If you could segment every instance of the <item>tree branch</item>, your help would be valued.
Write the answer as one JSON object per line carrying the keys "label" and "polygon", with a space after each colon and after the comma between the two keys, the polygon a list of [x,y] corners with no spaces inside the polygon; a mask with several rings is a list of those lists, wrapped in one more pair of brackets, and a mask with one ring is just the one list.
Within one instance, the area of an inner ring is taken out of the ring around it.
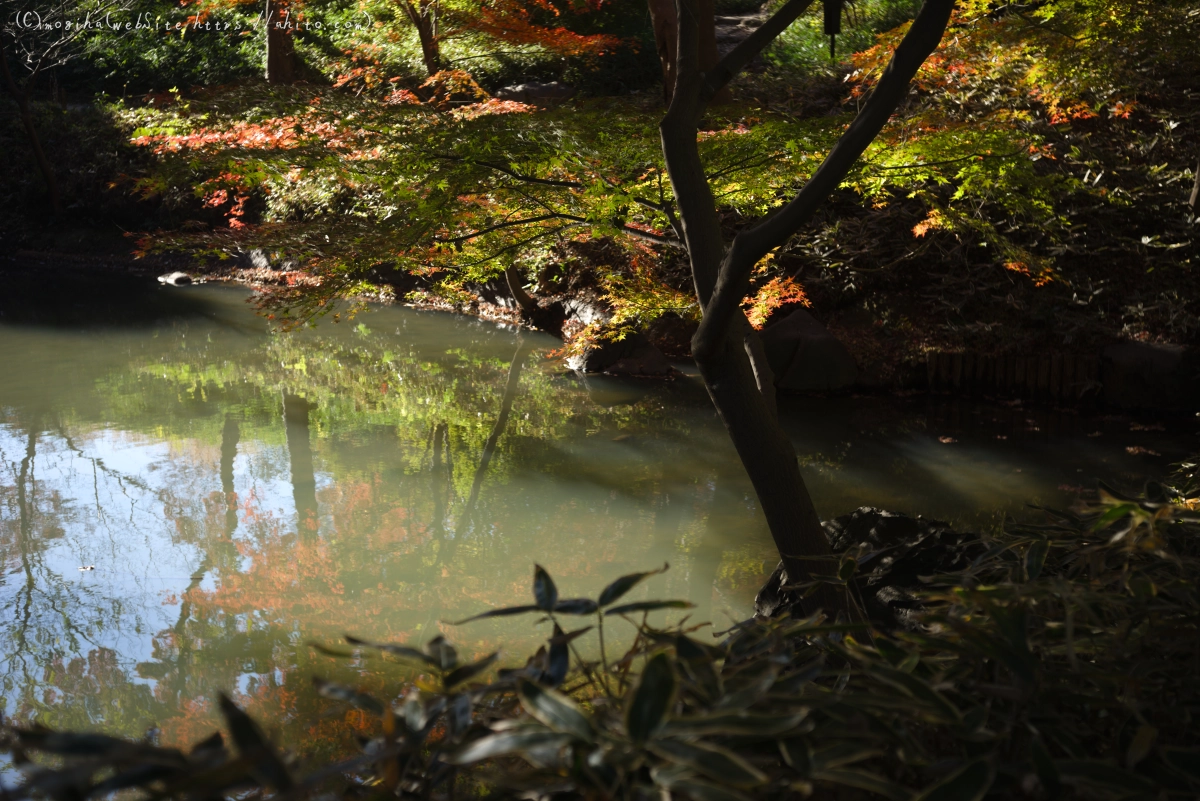
{"label": "tree branch", "polygon": [[534,176],[523,175],[515,171],[494,163],[472,160],[448,154],[433,154],[435,158],[450,161],[464,162],[492,169],[522,182],[566,188],[580,189],[585,187],[581,182],[539,178]]}
{"label": "tree branch", "polygon": [[926,0],[860,112],[808,182],[792,200],[776,213],[755,226],[738,233],[721,263],[712,297],[706,304],[703,319],[693,341],[693,353],[698,361],[714,351],[723,338],[748,288],[749,276],[755,264],[772,249],[779,246],[811,219],[818,207],[836,188],[857,160],[879,133],[909,91],[910,82],[926,59],[938,47],[956,0]]}
{"label": "tree branch", "polygon": [[718,62],[706,77],[702,100],[705,105],[760,53],[793,22],[811,6],[814,0],[790,0]]}
{"label": "tree branch", "polygon": [[[464,236],[436,240],[443,244],[459,244],[497,230],[556,219],[568,220],[576,224],[585,224],[589,222],[587,218],[576,215],[556,212],[548,214],[500,223]],[[611,225],[618,230],[631,236],[659,244],[682,248],[684,244],[677,239],[642,230],[631,226],[614,221]]]}
{"label": "tree branch", "polygon": [[618,226],[618,230],[627,235],[654,243],[673,247],[681,249],[685,249],[684,243],[677,238],[656,234],[636,228],[626,224]]}
{"label": "tree branch", "polygon": [[724,247],[719,216],[698,147],[697,126],[703,114],[704,104],[701,98],[704,78],[699,65],[699,34],[694,0],[677,0],[677,72],[670,105],[659,127],[663,152],[681,223],[679,227],[689,256],[697,298],[702,306],[707,304],[714,288]]}
{"label": "tree branch", "polygon": [[442,243],[449,244],[456,244],[468,241],[488,233],[506,228],[535,223],[553,219],[565,219],[577,222],[587,222],[586,218],[562,213],[555,212],[535,217],[519,219],[497,224],[467,235],[446,239],[436,240]]}

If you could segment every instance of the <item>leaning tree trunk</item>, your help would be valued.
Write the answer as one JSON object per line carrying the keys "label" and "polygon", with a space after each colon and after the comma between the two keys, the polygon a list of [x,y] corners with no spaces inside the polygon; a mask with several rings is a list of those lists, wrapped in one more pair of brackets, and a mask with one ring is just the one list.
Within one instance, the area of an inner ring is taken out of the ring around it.
{"label": "leaning tree trunk", "polygon": [[402,0],[402,10],[416,29],[422,53],[422,59],[428,75],[431,77],[442,69],[442,60],[440,52],[440,44],[437,27],[437,17],[438,5],[436,0],[419,0],[418,5],[409,0]]}
{"label": "leaning tree trunk", "polygon": [[[678,16],[674,0],[648,0],[655,42],[663,72],[664,103],[669,106],[673,95],[676,77],[678,29]],[[715,11],[714,0],[696,0],[696,8],[700,53],[700,69],[706,71],[711,69],[719,62],[715,34]],[[715,103],[726,102],[729,93],[723,92],[713,99]]]}
{"label": "leaning tree trunk", "polygon": [[55,216],[61,215],[63,211],[61,197],[55,176],[43,148],[32,113],[29,95],[29,81],[24,89],[18,86],[9,68],[5,52],[0,48],[0,72],[2,72],[6,88],[17,104],[20,117],[34,155],[35,162],[46,186],[47,191]]}
{"label": "leaning tree trunk", "polygon": [[267,28],[266,43],[265,72],[264,76],[270,85],[292,84],[296,77],[296,63],[292,30],[293,22],[290,17],[290,12],[286,5],[275,0],[270,0],[267,5],[266,24]]}
{"label": "leaning tree trunk", "polygon": [[[812,4],[813,0],[789,0],[757,30],[711,69],[702,67],[701,0],[679,0],[675,93],[660,128],[663,149],[703,316],[691,346],[703,380],[751,480],[791,583],[804,582],[834,573],[834,564],[821,523],[799,470],[796,453],[774,414],[774,386],[761,344],[741,309],[754,265],[810,221],[908,93],[910,81],[941,40],[955,0],[927,0],[862,109],[813,176],[790,201],[767,218],[741,231],[727,244],[723,236],[716,205],[698,149],[698,126],[710,102],[740,70]],[[849,598],[829,584],[819,584],[811,603],[831,613],[852,611]]]}

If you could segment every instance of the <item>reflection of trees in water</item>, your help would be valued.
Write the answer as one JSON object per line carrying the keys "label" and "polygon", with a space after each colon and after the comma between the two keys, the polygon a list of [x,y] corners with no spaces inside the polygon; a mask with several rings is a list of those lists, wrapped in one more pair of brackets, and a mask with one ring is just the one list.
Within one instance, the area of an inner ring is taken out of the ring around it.
{"label": "reflection of trees in water", "polygon": [[290,466],[292,492],[297,518],[297,529],[301,536],[314,536],[317,528],[317,513],[316,484],[309,424],[310,405],[306,399],[285,389],[282,393],[283,415]]}
{"label": "reflection of trees in water", "polygon": [[[214,723],[207,700],[219,689],[241,691],[246,705],[299,721],[319,719],[320,701],[308,690],[309,675],[344,670],[352,683],[383,681],[382,675],[359,676],[308,651],[302,643],[310,635],[327,640],[345,631],[391,640],[420,640],[435,622],[524,598],[533,559],[559,559],[556,577],[586,593],[624,569],[650,568],[667,558],[676,563],[673,588],[687,577],[673,554],[684,529],[697,528],[701,514],[683,512],[707,501],[687,469],[688,427],[654,391],[630,407],[597,408],[578,385],[530,365],[531,340],[518,342],[511,359],[480,359],[467,352],[434,365],[398,348],[390,355],[369,343],[285,342],[279,337],[237,369],[220,362],[221,386],[205,383],[208,353],[179,352],[177,362],[147,365],[135,383],[109,382],[166,404],[181,395],[196,416],[180,422],[171,413],[151,409],[149,423],[134,414],[127,428],[147,427],[170,444],[171,459],[152,484],[124,484],[131,504],[152,496],[161,506],[171,547],[196,548],[190,574],[181,576],[177,607],[158,608],[172,617],[158,624],[114,593],[109,611],[72,606],[72,618],[108,628],[127,627],[131,614],[143,637],[153,634],[151,659],[124,665],[105,644],[52,651],[29,645],[31,675],[22,688],[55,684],[61,701],[67,675],[108,676],[112,697],[133,699],[128,734],[157,719],[168,739],[195,739]],[[280,478],[289,483],[297,523],[253,489]],[[495,632],[479,628],[451,632],[466,650],[482,649]],[[660,532],[648,534],[636,507],[650,508],[662,492]],[[119,530],[121,516],[96,493],[98,511],[108,515],[106,528]],[[318,724],[340,738],[351,724],[341,719]],[[692,583],[711,581],[712,570],[692,570]],[[87,438],[80,435],[75,456],[87,460]],[[33,609],[45,581],[35,575]],[[317,490],[316,472],[332,477]],[[665,479],[663,461],[676,460]],[[98,712],[107,726],[119,722]],[[274,367],[299,364],[305,371]]]}
{"label": "reflection of trees in water", "polygon": [[[17,719],[46,716],[63,725],[88,727],[97,719],[136,726],[145,724],[141,711],[151,688],[132,684],[126,672],[131,665],[117,657],[120,644],[130,642],[125,627],[142,630],[153,627],[152,616],[128,608],[120,592],[78,572],[76,556],[84,550],[79,538],[80,527],[95,535],[105,518],[101,511],[105,481],[116,482],[122,477],[97,460],[79,459],[77,445],[48,431],[40,421],[12,418],[0,422],[0,459],[6,469],[0,480],[0,521],[2,560],[23,580],[4,585],[0,611],[0,669],[2,675],[4,712]],[[79,476],[78,461],[87,461],[92,498],[69,493],[58,482],[64,474]]]}

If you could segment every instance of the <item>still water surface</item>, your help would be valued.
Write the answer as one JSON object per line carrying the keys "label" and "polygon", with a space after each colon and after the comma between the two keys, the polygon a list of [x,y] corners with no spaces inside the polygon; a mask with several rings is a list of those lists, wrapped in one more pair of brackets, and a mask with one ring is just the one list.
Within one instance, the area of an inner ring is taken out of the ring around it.
{"label": "still water surface", "polygon": [[[373,661],[332,659],[307,643],[335,644],[347,631],[369,639],[417,643],[443,632],[471,656],[502,647],[510,664],[524,659],[540,638],[531,619],[509,618],[456,628],[445,623],[493,606],[528,603],[532,565],[545,564],[565,596],[591,594],[620,574],[672,564],[638,596],[685,598],[696,603],[695,619],[723,624],[749,615],[755,590],[775,562],[771,543],[739,464],[696,379],[644,384],[575,377],[546,355],[560,342],[466,318],[391,307],[295,334],[272,334],[246,303],[245,290],[206,286],[146,291],[129,306],[84,303],[40,314],[9,306],[0,319],[0,669],[4,715],[60,727],[100,727],[134,736],[157,724],[166,743],[193,742],[215,727],[214,695],[225,689],[293,746],[338,741],[366,722],[311,692],[314,673],[369,687],[397,686],[405,672]],[[867,503],[991,529],[1029,503],[1065,505],[1095,477],[1130,483],[1185,455],[1195,439],[1131,417],[1100,418],[928,399],[837,398],[785,403],[785,413],[820,513],[835,516]]]}

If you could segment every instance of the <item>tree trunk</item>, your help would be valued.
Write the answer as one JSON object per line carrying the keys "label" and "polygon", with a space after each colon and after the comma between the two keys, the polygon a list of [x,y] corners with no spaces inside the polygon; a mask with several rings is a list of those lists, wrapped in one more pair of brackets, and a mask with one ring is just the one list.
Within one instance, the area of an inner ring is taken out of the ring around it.
{"label": "tree trunk", "polygon": [[[676,77],[676,56],[678,36],[678,18],[674,0],[648,0],[657,53],[663,70],[664,103],[669,106],[673,95]],[[714,0],[697,0],[696,6],[698,30],[700,41],[700,69],[707,72],[718,63],[718,54],[715,37],[715,13]],[[727,102],[729,98],[728,90],[724,90],[712,101],[717,103]]]}
{"label": "tree trunk", "polygon": [[[672,101],[660,127],[663,151],[676,201],[703,318],[692,343],[693,354],[707,388],[753,484],[791,583],[833,574],[835,568],[821,523],[800,473],[795,451],[773,413],[773,387],[762,349],[741,308],[755,263],[809,222],[908,93],[911,79],[941,40],[955,0],[927,0],[858,115],[805,186],[785,205],[758,223],[739,231],[728,244],[723,237],[716,205],[698,149],[698,128],[709,103],[748,62],[810,6],[814,0],[789,0],[757,30],[711,69],[703,68],[702,0],[680,0],[675,82]],[[830,614],[854,614],[850,599],[831,585],[821,585],[812,602]]]}
{"label": "tree trunk", "polygon": [[291,477],[298,529],[302,539],[309,539],[315,536],[318,523],[318,507],[315,492],[315,474],[310,437],[309,413],[310,407],[306,399],[283,390],[283,412],[287,447],[289,455]]}
{"label": "tree trunk", "polygon": [[290,13],[286,6],[276,2],[268,2],[267,9],[266,63],[265,72],[266,81],[272,85],[290,84],[295,81],[296,69],[294,46]]}
{"label": "tree trunk", "polygon": [[428,75],[432,76],[443,69],[437,26],[437,0],[420,0],[419,5],[415,5],[411,0],[403,0],[402,9],[413,25],[417,32],[422,53],[422,58]]}
{"label": "tree trunk", "polygon": [[533,343],[522,338],[518,344],[510,365],[497,419],[484,445],[469,495],[458,526],[460,537],[466,530],[463,525],[469,525],[477,502],[484,478],[500,437],[504,433],[518,389],[524,362],[533,348]]}
{"label": "tree trunk", "polygon": [[62,202],[56,179],[44,151],[33,117],[30,103],[28,82],[23,90],[18,86],[9,69],[5,52],[0,48],[0,67],[7,90],[18,105],[20,117],[33,151],[35,162],[44,181],[54,214],[59,217],[63,212]]}
{"label": "tree trunk", "polygon": [[220,467],[220,474],[223,492],[226,504],[226,523],[225,536],[227,540],[231,539],[237,528],[238,522],[237,518],[238,500],[235,489],[233,466],[240,437],[240,430],[237,420],[233,414],[226,413],[222,436]]}
{"label": "tree trunk", "polygon": [[[726,428],[751,481],[778,550],[792,581],[801,581],[811,577],[832,575],[835,571],[830,548],[818,515],[800,472],[797,454],[774,412],[774,385],[759,386],[744,334],[757,337],[747,323],[743,330],[734,325],[713,353],[697,359],[697,364],[710,396]],[[833,614],[844,609],[847,601],[830,587],[821,586],[813,598],[813,605]]]}

